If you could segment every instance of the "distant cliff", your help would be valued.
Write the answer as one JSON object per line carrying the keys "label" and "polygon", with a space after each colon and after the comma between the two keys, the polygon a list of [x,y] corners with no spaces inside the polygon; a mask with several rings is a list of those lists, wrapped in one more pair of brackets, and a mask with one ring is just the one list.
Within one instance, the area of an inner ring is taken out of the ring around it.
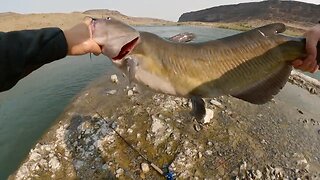
{"label": "distant cliff", "polygon": [[229,23],[236,22],[245,22],[259,20],[274,21],[278,21],[290,23],[297,23],[312,24],[317,23],[320,19],[320,5],[306,3],[295,1],[288,1],[270,0],[266,1],[247,3],[242,3],[234,5],[228,5],[220,6],[192,12],[185,13],[179,18],[179,22],[195,21],[204,22],[225,22]]}

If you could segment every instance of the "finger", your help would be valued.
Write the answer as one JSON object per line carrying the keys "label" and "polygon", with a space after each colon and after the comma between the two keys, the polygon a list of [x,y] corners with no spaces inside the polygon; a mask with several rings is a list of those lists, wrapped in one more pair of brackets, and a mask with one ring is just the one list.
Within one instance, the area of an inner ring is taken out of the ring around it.
{"label": "finger", "polygon": [[310,34],[309,32],[306,36],[306,49],[307,55],[308,55],[310,59],[316,59],[317,52],[317,48],[315,47],[317,47],[318,39],[316,38],[314,38],[314,36],[312,32]]}
{"label": "finger", "polygon": [[92,37],[92,29],[91,25],[94,18],[90,17],[91,16],[86,16],[81,24],[86,27],[84,28],[87,29],[89,37],[87,38],[91,39]]}
{"label": "finger", "polygon": [[91,23],[93,19],[92,17],[88,16],[84,17],[84,18],[83,22],[88,25],[91,24]]}
{"label": "finger", "polygon": [[313,67],[313,65],[312,65],[314,61],[312,57],[313,56],[306,56],[308,57],[304,59],[302,65],[299,66],[299,70],[300,69],[304,71],[309,71],[307,70]]}
{"label": "finger", "polygon": [[295,68],[297,68],[303,64],[303,61],[299,59],[297,59],[293,61],[292,64]]}
{"label": "finger", "polygon": [[312,61],[312,64],[311,62],[309,66],[308,66],[306,71],[307,71],[312,73],[317,66],[317,62],[316,61]]}
{"label": "finger", "polygon": [[90,52],[97,56],[97,55],[101,54],[102,51],[100,46],[94,42],[92,42],[92,45],[90,49],[89,50]]}
{"label": "finger", "polygon": [[88,16],[87,15],[83,21],[84,26],[85,25],[88,30],[89,34],[88,32],[89,36],[90,40],[91,39],[93,35],[92,36],[93,33],[91,23],[92,25],[93,18]]}
{"label": "finger", "polygon": [[316,65],[312,71],[309,72],[314,73],[318,71],[319,67],[319,65]]}

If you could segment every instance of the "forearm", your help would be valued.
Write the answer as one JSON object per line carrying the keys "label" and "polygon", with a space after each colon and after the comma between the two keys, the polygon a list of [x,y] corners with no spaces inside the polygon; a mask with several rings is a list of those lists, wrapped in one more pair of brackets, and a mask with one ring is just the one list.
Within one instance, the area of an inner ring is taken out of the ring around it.
{"label": "forearm", "polygon": [[44,28],[46,29],[32,30],[28,30],[11,32],[5,33],[0,33],[0,92],[7,90],[14,86],[19,80],[27,75],[36,69],[47,63],[60,59],[66,56],[68,51],[68,47],[64,33],[60,29],[56,28]]}

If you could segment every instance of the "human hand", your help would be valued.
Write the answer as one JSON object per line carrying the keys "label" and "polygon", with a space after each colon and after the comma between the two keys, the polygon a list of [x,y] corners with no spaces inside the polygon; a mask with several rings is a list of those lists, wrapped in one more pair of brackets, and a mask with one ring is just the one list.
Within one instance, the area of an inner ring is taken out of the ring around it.
{"label": "human hand", "polygon": [[317,44],[320,39],[320,25],[316,25],[310,29],[305,33],[306,41],[306,47],[307,57],[304,59],[298,59],[294,61],[293,61],[292,65],[296,68],[301,70],[313,73],[317,71],[319,69],[319,65],[317,65],[317,59],[316,61],[317,53]]}
{"label": "human hand", "polygon": [[67,41],[68,47],[68,55],[81,55],[89,53],[93,53],[93,54],[97,55],[101,54],[101,48],[92,38],[92,34],[90,26],[92,20],[91,18],[87,18],[84,22],[78,24],[67,30],[63,31]]}

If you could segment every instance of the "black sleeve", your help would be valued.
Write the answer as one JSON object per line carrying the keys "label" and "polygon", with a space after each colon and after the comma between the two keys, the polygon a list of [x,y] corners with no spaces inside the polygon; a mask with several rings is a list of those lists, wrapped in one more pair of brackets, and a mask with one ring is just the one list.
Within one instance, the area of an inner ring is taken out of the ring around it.
{"label": "black sleeve", "polygon": [[7,90],[13,87],[19,80],[27,75],[36,69],[47,63],[63,58],[67,55],[68,48],[66,40],[64,34],[61,29],[57,28],[46,28],[37,30],[32,30],[14,31],[5,33],[0,31],[0,92]]}

